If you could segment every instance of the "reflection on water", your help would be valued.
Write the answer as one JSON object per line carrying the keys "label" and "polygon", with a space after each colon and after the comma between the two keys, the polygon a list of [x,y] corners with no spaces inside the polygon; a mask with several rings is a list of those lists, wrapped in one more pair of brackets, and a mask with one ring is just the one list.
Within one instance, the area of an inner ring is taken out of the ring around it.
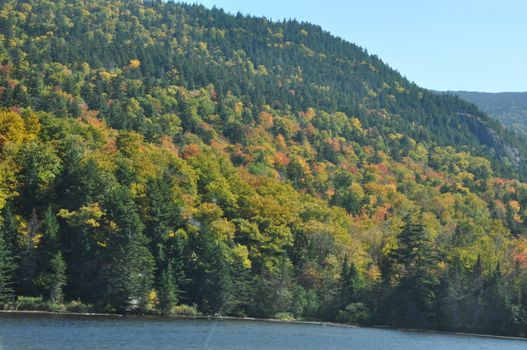
{"label": "reflection on water", "polygon": [[422,350],[458,350],[504,350],[527,349],[527,341],[399,331],[380,329],[338,327],[302,324],[289,324],[247,321],[190,320],[180,320],[153,318],[134,318],[88,317],[51,315],[0,314],[0,350],[35,350],[118,349],[135,350],[152,349],[156,350],[181,349],[299,349],[304,350],[321,349],[372,350]]}

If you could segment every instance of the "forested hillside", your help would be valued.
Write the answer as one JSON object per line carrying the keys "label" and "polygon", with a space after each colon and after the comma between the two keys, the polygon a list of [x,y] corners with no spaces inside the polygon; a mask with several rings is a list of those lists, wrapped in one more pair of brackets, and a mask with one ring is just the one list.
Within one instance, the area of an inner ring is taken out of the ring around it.
{"label": "forested hillside", "polygon": [[493,93],[459,91],[449,93],[456,95],[465,100],[476,104],[480,109],[510,128],[527,136],[527,92],[515,92]]}
{"label": "forested hillside", "polygon": [[314,25],[292,21],[278,23],[197,6],[158,1],[5,1],[0,2],[0,268],[0,298],[5,308],[36,306],[57,309],[87,309],[111,312],[194,313],[329,320],[348,323],[379,324],[526,336],[527,332],[527,220],[526,144],[469,103],[451,95],[440,95],[417,87],[363,49],[330,35]]}

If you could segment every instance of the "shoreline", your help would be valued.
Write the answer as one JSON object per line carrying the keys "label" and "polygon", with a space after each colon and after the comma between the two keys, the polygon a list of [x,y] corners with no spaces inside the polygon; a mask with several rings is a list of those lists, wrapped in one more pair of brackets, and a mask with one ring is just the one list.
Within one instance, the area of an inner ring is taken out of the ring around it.
{"label": "shoreline", "polygon": [[4,314],[27,315],[45,315],[68,316],[122,318],[138,319],[185,320],[200,320],[223,321],[241,321],[275,323],[323,326],[328,327],[373,329],[428,334],[450,335],[496,339],[522,341],[527,342],[527,337],[504,336],[498,335],[471,333],[425,329],[399,328],[379,325],[375,326],[364,326],[331,322],[300,320],[287,320],[267,318],[244,317],[226,316],[202,315],[195,316],[179,315],[164,315],[132,314],[127,315],[112,313],[94,313],[56,312],[51,311],[31,310],[0,310],[0,315]]}

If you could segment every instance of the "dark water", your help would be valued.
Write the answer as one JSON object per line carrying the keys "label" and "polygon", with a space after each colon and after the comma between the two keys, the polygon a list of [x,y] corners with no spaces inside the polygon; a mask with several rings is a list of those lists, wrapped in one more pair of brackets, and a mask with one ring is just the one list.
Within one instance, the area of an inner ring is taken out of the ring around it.
{"label": "dark water", "polygon": [[0,319],[0,350],[27,350],[48,349],[59,350],[124,349],[128,350],[149,349],[157,350],[174,349],[291,349],[310,350],[314,349],[379,350],[434,350],[438,349],[453,350],[527,350],[527,341],[423,333],[378,329],[333,327],[329,326],[242,321],[180,320],[125,318],[82,317],[39,315],[10,315],[1,314]]}

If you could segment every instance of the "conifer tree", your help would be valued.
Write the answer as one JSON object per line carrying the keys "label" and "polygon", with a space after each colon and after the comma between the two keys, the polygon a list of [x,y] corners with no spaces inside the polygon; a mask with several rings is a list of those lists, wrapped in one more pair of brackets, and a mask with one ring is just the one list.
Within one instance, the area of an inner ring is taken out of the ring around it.
{"label": "conifer tree", "polygon": [[15,270],[15,265],[12,258],[12,254],[8,247],[4,238],[4,234],[3,230],[0,230],[0,303],[3,304],[7,302],[11,301],[14,295],[13,282],[13,273]]}
{"label": "conifer tree", "polygon": [[436,300],[436,292],[439,282],[433,272],[436,264],[436,256],[422,224],[422,217],[419,213],[407,216],[404,220],[404,226],[398,237],[398,247],[391,252],[390,259],[389,277],[395,285],[389,296],[385,311],[389,313],[391,322],[399,325],[415,327],[423,327],[435,321],[433,313]]}
{"label": "conifer tree", "polygon": [[158,294],[159,300],[159,309],[162,314],[169,314],[176,305],[178,301],[178,287],[171,266],[169,265],[166,270],[161,273],[160,281],[160,285]]}
{"label": "conifer tree", "polygon": [[64,293],[63,289],[66,284],[66,264],[60,251],[58,251],[50,261],[50,281],[49,290],[50,300],[54,303],[61,304],[64,300]]}
{"label": "conifer tree", "polygon": [[122,245],[116,248],[116,251],[110,262],[105,268],[105,274],[107,281],[105,296],[108,305],[115,307],[118,311],[137,310],[141,311],[145,309],[149,292],[151,291],[155,268],[153,257],[145,245],[141,241],[141,237],[128,237]]}

